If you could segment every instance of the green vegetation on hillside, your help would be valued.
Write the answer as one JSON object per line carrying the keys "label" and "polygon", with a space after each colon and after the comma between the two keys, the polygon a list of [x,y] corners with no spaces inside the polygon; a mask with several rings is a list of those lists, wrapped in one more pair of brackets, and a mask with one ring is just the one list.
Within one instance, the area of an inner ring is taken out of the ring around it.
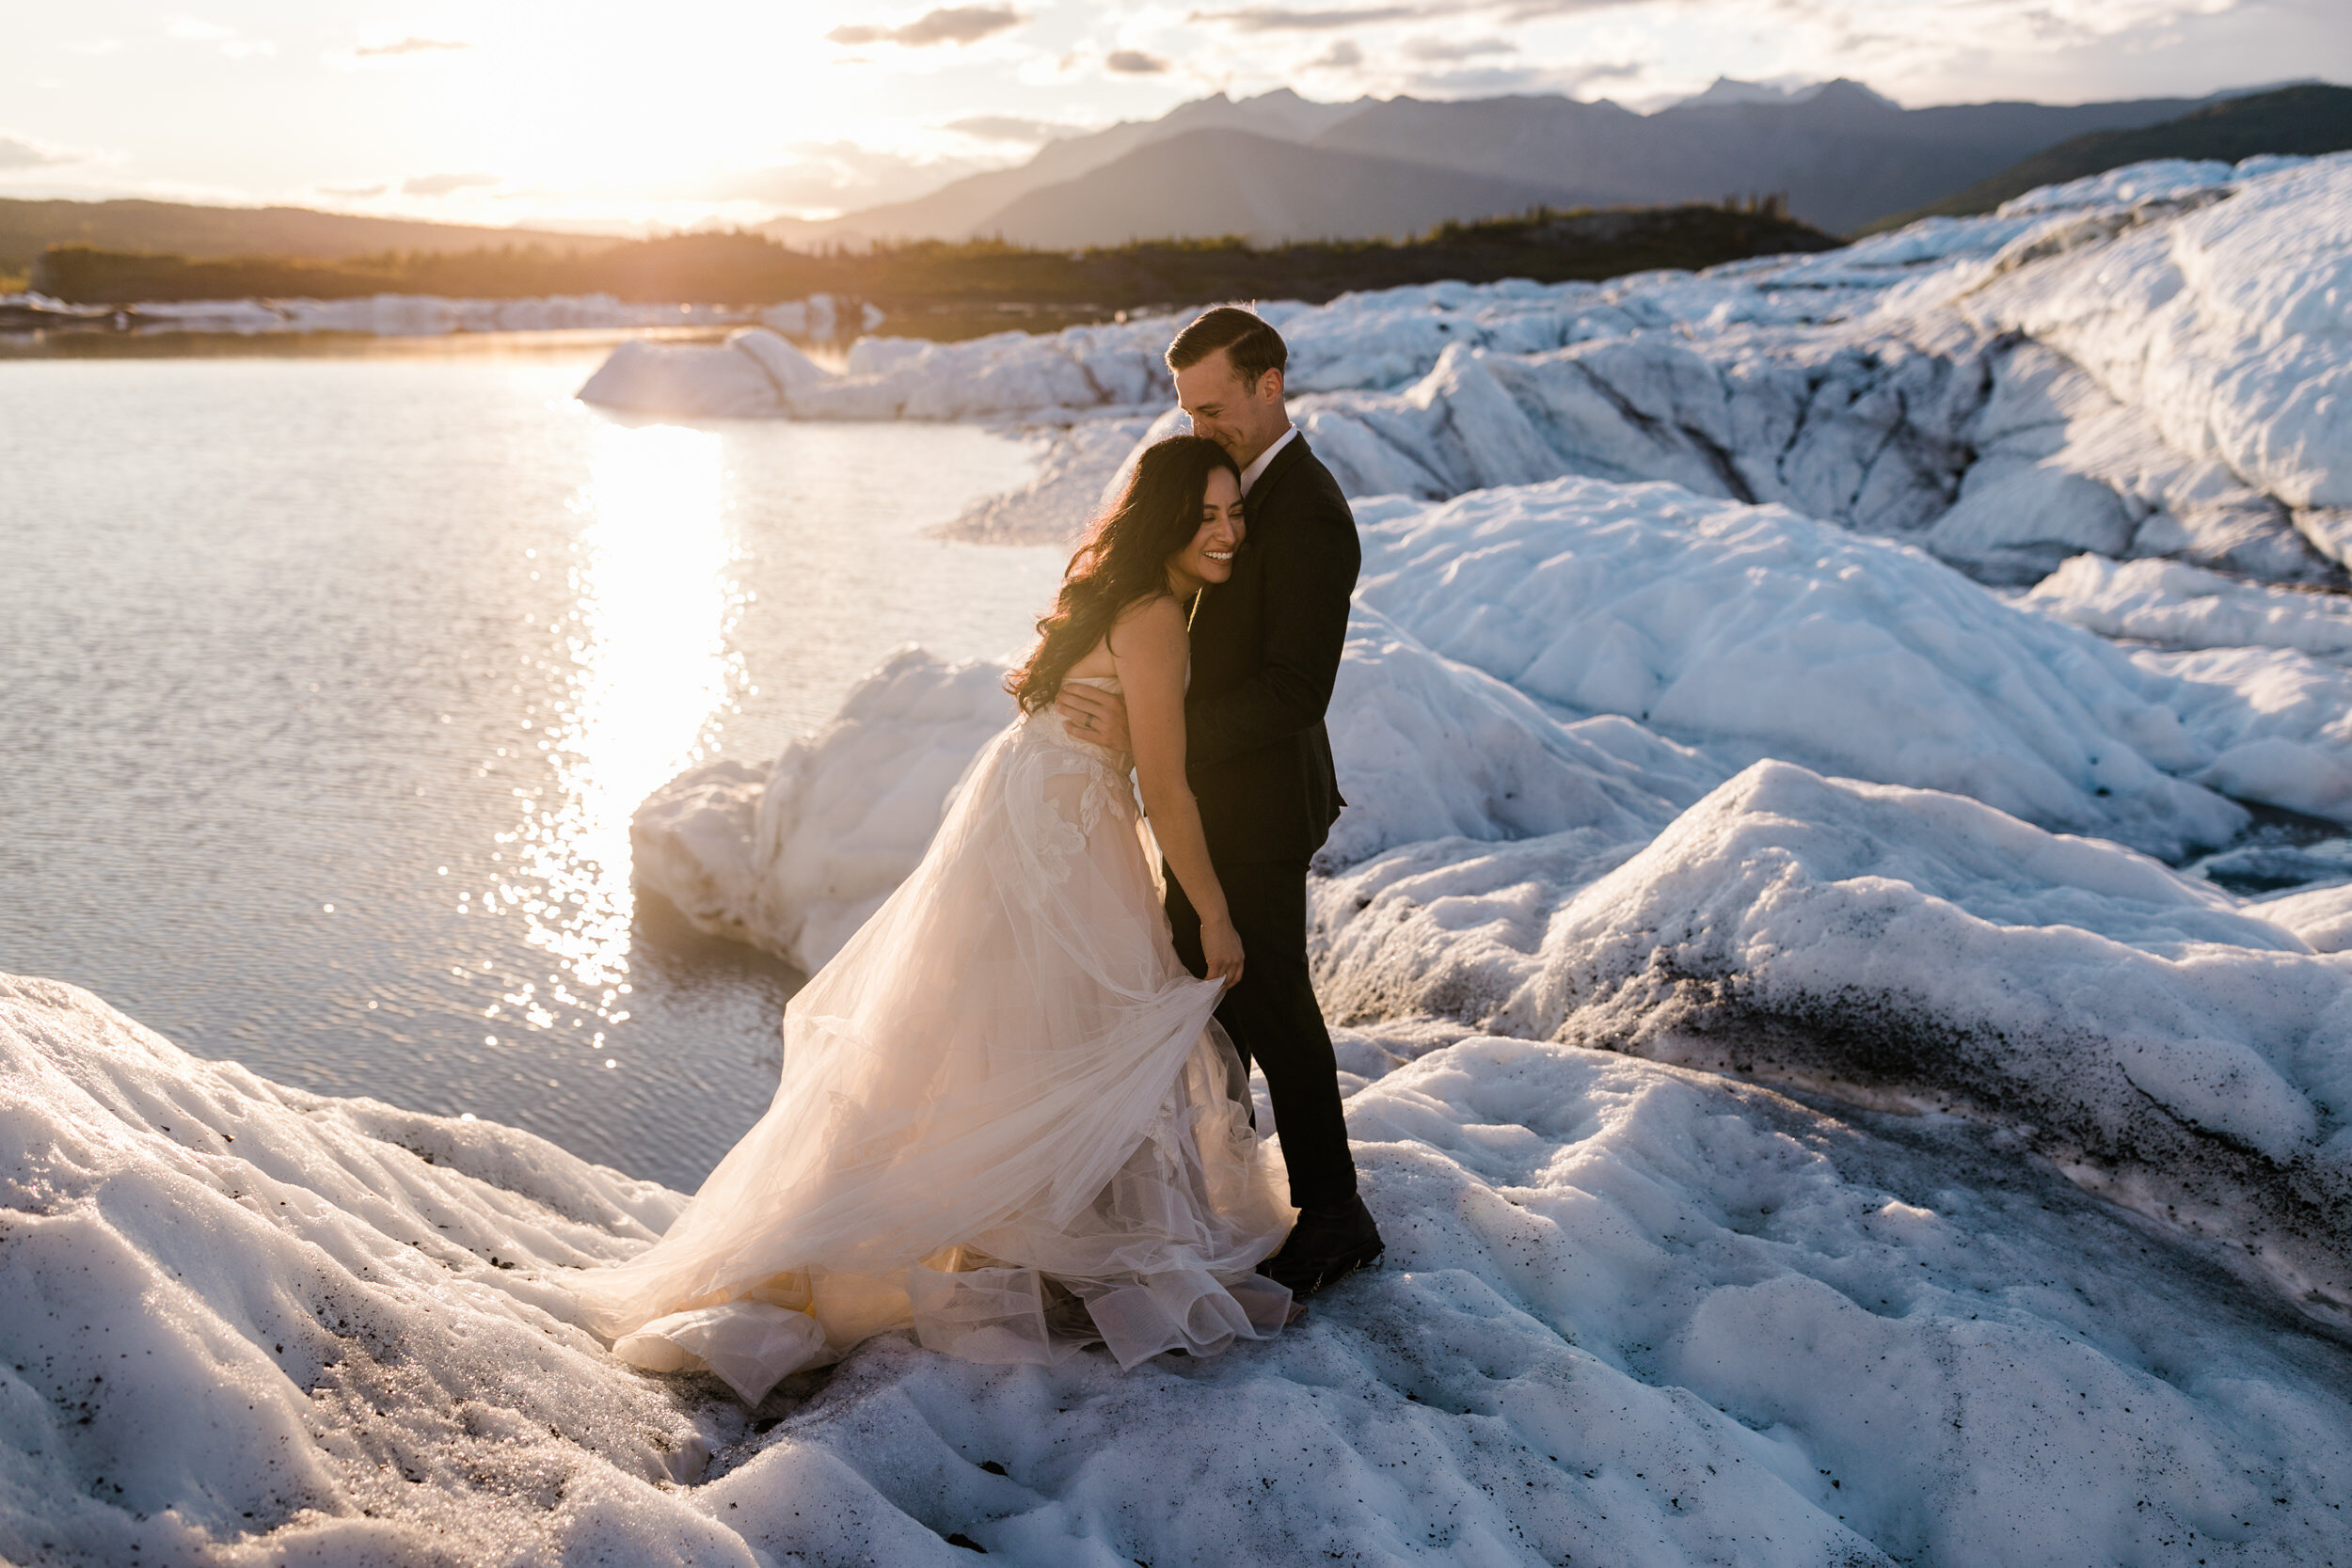
{"label": "green vegetation on hillside", "polygon": [[390,251],[438,252],[504,245],[535,245],[557,252],[603,250],[615,243],[612,236],[517,230],[356,215],[298,208],[234,208],[133,199],[92,201],[0,198],[0,273],[25,272],[46,248],[80,245],[106,250],[169,253],[198,259],[255,255],[332,261]]}
{"label": "green vegetation on hillside", "polygon": [[1861,232],[1881,232],[1932,215],[1961,216],[1992,212],[2002,203],[2027,191],[2154,159],[2220,160],[2233,162],[2264,153],[2316,155],[2352,148],[2352,87],[2306,85],[2219,102],[2170,121],[2137,130],[2092,133],[2062,142],[1937,202],[1872,221]]}
{"label": "green vegetation on hillside", "polygon": [[992,240],[911,243],[859,251],[801,252],[756,234],[701,233],[612,245],[592,254],[532,245],[437,253],[396,251],[333,262],[271,256],[207,260],[72,245],[47,250],[35,270],[35,286],[64,300],[90,304],[239,297],[345,298],[389,292],[490,298],[603,293],[631,301],[761,305],[827,293],[870,301],[898,314],[958,306],[1089,305],[1108,310],[1220,298],[1281,297],[1322,301],[1343,292],[1447,279],[1598,279],[1663,267],[1696,268],[1760,254],[1832,248],[1840,242],[1788,216],[1773,198],[1758,202],[1562,213],[1541,208],[1515,217],[1443,225],[1412,241],[1320,242],[1258,249],[1238,239],[1151,242],[1073,252],[1029,249]]}

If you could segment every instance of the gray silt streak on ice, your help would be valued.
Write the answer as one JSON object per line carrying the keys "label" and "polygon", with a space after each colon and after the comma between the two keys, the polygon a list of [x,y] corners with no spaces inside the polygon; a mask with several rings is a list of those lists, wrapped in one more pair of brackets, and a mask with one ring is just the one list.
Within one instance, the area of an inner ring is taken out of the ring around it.
{"label": "gray silt streak on ice", "polygon": [[1576,1040],[1705,1068],[1826,1087],[1857,1103],[1959,1109],[2022,1129],[2091,1184],[2232,1247],[2324,1315],[2352,1314],[2352,974],[2230,896],[2110,844],[2051,835],[1954,796],[1823,779],[1787,764],[1761,763],[1732,780],[1632,856],[1571,832],[1465,853],[1463,846],[1407,846],[1315,887],[1316,974],[1326,1004],[1345,1022],[1438,1013],[1502,1034]]}

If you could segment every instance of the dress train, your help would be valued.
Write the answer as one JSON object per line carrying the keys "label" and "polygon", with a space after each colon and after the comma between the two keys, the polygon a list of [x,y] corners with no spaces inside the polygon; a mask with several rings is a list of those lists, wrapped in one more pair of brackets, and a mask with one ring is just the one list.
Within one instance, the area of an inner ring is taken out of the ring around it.
{"label": "dress train", "polygon": [[1291,1307],[1288,1290],[1252,1272],[1292,1225],[1278,1153],[1257,1142],[1237,1054],[1212,1019],[1221,987],[1191,976],[1174,955],[1124,757],[1076,738],[1052,707],[1012,723],[973,762],[919,867],[787,1006],[783,1075],[769,1111],[721,1163],[661,1240],[633,1259],[572,1280],[582,1316],[627,1361],[657,1370],[707,1367],[754,1403],[786,1374],[835,1358],[865,1337],[911,1324],[925,1346],[981,1362],[1053,1363],[1091,1340],[1055,1333],[1045,1314],[1053,1281],[1078,1297],[1121,1368],[1173,1348],[1203,1355],[1279,1329]]}

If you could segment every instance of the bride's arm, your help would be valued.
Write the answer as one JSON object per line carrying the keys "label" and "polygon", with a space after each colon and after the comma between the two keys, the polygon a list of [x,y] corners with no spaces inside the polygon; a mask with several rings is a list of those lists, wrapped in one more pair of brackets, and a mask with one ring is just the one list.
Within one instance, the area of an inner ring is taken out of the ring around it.
{"label": "bride's arm", "polygon": [[1200,919],[1202,950],[1209,977],[1233,982],[1239,979],[1244,954],[1221,886],[1212,866],[1198,807],[1185,775],[1184,690],[1189,641],[1183,611],[1175,598],[1162,596],[1135,607],[1123,615],[1108,640],[1114,665],[1125,696],[1129,730],[1143,804],[1165,859]]}

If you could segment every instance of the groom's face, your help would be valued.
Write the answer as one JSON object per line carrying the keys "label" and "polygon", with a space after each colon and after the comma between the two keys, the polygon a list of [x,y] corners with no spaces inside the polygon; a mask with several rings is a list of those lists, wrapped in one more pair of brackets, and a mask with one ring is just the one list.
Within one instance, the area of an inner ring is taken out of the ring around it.
{"label": "groom's face", "polygon": [[1235,371],[1227,349],[1221,348],[1174,374],[1179,404],[1191,420],[1194,433],[1217,442],[1239,466],[1246,467],[1277,439],[1288,426],[1280,371],[1267,371],[1251,385]]}

